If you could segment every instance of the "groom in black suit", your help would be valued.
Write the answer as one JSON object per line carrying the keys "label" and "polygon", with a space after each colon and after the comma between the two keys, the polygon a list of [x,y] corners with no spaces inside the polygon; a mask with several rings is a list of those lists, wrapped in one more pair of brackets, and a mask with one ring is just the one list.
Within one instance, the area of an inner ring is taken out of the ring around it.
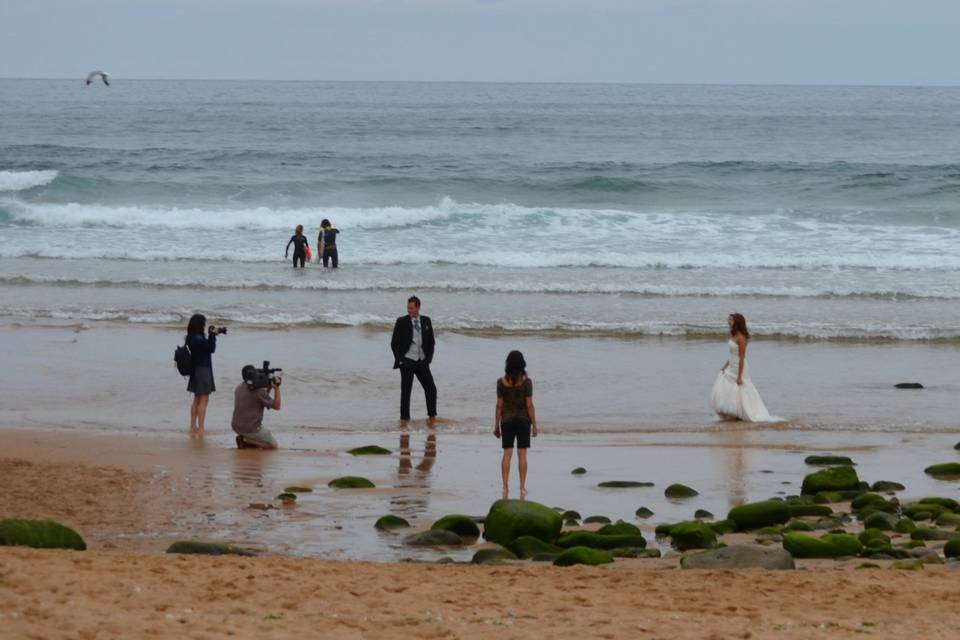
{"label": "groom in black suit", "polygon": [[434,355],[435,339],[430,317],[420,315],[421,302],[417,296],[410,296],[407,305],[407,315],[399,317],[396,321],[391,340],[391,347],[394,357],[394,369],[400,368],[401,378],[401,420],[410,420],[410,399],[414,376],[418,379],[424,391],[428,418],[431,423],[437,414],[436,407],[437,390],[430,369],[430,364]]}

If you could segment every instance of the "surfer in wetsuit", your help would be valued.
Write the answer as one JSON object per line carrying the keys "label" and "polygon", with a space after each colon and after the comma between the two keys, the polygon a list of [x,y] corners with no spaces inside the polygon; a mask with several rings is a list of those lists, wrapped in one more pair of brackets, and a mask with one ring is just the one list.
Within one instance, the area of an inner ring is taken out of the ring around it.
{"label": "surfer in wetsuit", "polygon": [[303,225],[298,225],[295,230],[295,234],[289,240],[285,250],[285,259],[289,257],[289,249],[291,244],[294,244],[293,263],[294,269],[299,265],[302,269],[305,265],[306,255],[306,251],[309,246],[306,238],[303,234]]}
{"label": "surfer in wetsuit", "polygon": [[322,259],[323,266],[327,267],[329,261],[332,261],[332,268],[338,268],[338,255],[336,241],[339,230],[333,227],[328,219],[323,219],[321,223],[321,229],[318,238],[318,251],[319,249],[318,261]]}

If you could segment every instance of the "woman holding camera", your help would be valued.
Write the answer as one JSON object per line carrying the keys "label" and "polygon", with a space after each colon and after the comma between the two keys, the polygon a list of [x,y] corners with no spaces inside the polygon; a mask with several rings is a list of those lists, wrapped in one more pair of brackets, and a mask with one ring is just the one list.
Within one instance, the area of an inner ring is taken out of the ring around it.
{"label": "woman holding camera", "polygon": [[225,329],[217,329],[211,326],[207,335],[205,335],[206,317],[201,314],[193,314],[188,323],[185,344],[190,351],[193,364],[193,373],[190,375],[187,390],[195,395],[191,406],[190,423],[190,429],[192,434],[200,435],[204,433],[206,412],[210,394],[216,391],[212,369],[212,355],[216,349],[216,338],[219,333],[224,333]]}

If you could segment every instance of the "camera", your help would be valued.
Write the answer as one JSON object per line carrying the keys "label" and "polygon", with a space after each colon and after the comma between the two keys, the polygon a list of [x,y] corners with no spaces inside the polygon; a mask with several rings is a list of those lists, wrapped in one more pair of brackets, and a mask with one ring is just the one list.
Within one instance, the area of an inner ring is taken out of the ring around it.
{"label": "camera", "polygon": [[248,364],[243,370],[243,379],[247,386],[251,390],[269,388],[274,385],[275,380],[279,385],[279,377],[274,374],[281,372],[282,368],[270,368],[270,361],[263,361],[263,366],[258,369]]}
{"label": "camera", "polygon": [[227,334],[228,330],[226,327],[216,327],[212,325],[209,328],[209,333],[212,335],[223,335]]}

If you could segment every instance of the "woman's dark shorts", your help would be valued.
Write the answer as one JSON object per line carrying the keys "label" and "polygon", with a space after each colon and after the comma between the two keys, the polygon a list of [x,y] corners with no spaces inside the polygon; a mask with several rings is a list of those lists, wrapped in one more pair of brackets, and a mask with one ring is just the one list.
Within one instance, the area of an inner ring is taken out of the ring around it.
{"label": "woman's dark shorts", "polygon": [[501,436],[503,449],[513,449],[515,440],[517,449],[526,449],[530,448],[531,436],[531,423],[529,420],[518,418],[501,423]]}

